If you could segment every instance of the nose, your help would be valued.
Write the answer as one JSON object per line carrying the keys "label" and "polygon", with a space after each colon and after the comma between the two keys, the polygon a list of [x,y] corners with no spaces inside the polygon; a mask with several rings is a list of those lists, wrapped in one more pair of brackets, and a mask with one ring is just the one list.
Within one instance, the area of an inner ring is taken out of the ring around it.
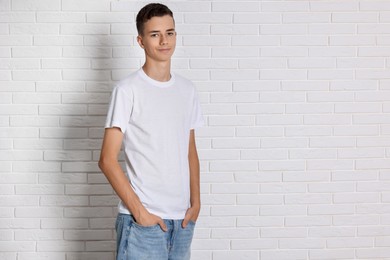
{"label": "nose", "polygon": [[160,41],[160,45],[166,45],[167,43],[167,39],[166,35],[162,34],[161,33]]}

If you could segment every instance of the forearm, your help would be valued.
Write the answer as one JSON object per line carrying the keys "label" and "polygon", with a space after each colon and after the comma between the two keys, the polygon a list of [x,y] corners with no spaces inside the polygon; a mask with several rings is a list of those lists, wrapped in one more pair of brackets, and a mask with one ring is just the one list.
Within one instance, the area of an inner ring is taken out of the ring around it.
{"label": "forearm", "polygon": [[192,207],[199,207],[199,209],[201,204],[200,195],[200,171],[199,160],[196,151],[194,152],[189,154],[189,158],[190,178],[190,202]]}
{"label": "forearm", "polygon": [[141,202],[139,198],[136,194],[131,186],[120,165],[116,160],[112,160],[107,162],[101,161],[99,162],[99,166],[111,185],[118,196],[136,219],[138,219],[141,212],[145,210],[145,209]]}
{"label": "forearm", "polygon": [[201,203],[200,198],[200,168],[198,155],[196,146],[195,135],[195,131],[192,129],[190,132],[189,144],[188,157],[189,164],[190,180],[190,200],[191,206],[192,208],[196,208],[199,213]]}

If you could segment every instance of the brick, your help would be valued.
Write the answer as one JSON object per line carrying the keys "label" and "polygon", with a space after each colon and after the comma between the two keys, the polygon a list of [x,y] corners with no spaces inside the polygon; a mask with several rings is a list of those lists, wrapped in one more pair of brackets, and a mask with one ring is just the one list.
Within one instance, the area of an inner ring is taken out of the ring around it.
{"label": "brick", "polygon": [[83,252],[85,253],[79,252],[81,253],[68,252],[67,254],[66,252],[67,260],[76,260],[80,259],[89,260],[99,260],[114,259],[114,253],[112,252]]}
{"label": "brick", "polygon": [[282,179],[282,175],[281,173],[273,172],[270,174],[262,172],[257,173],[245,172],[238,172],[234,174],[235,180],[237,182],[251,183],[253,182],[257,183],[270,182],[281,181]]}
{"label": "brick", "polygon": [[261,2],[261,10],[264,12],[291,12],[308,11],[309,9],[309,3],[304,2],[292,1],[287,3],[277,2]]}
{"label": "brick", "polygon": [[344,11],[355,11],[359,10],[359,4],[354,1],[345,1],[342,3],[336,4],[335,2],[331,1],[319,1],[321,2],[316,2],[310,3],[310,10],[313,11],[329,11],[333,12]]}
{"label": "brick", "polygon": [[64,82],[36,82],[37,88],[37,92],[62,92],[60,93],[67,92],[84,92],[85,88],[84,86],[85,84],[81,82],[69,82],[62,81]]}
{"label": "brick", "polygon": [[241,250],[239,251],[215,251],[213,254],[213,260],[228,260],[239,259],[237,258],[244,260],[257,260],[259,259],[259,255],[257,251],[251,251]]}
{"label": "brick", "polygon": [[72,12],[37,12],[36,18],[38,23],[83,23],[86,21],[85,16],[83,13],[79,12],[80,13]]}
{"label": "brick", "polygon": [[249,239],[258,238],[259,236],[259,232],[257,229],[251,228],[236,228],[230,229],[222,228],[220,229],[216,229],[212,230],[211,234],[211,238],[219,239],[223,238],[238,239],[244,239]]}
{"label": "brick", "polygon": [[241,171],[256,171],[258,167],[257,166],[257,162],[255,161],[226,161],[228,162],[220,161],[210,162],[210,171],[223,171],[228,172],[240,170]]}
{"label": "brick", "polygon": [[54,196],[45,196],[40,199],[40,205],[45,206],[88,206],[88,198],[85,196],[56,196],[52,195]]}
{"label": "brick", "polygon": [[320,57],[355,57],[356,55],[354,50],[349,47],[342,47],[335,46],[325,47],[318,47],[314,46],[316,47],[310,47],[308,51],[309,51],[309,55],[307,56]]}
{"label": "brick", "polygon": [[308,171],[304,172],[283,172],[283,181],[286,182],[312,182],[325,181],[329,181],[330,179],[330,173],[325,171]]}
{"label": "brick", "polygon": [[[0,172],[4,172],[6,173],[1,173],[1,176],[0,183],[5,184],[25,183],[35,183],[36,181],[36,174],[28,173],[29,174],[19,173],[10,173],[11,171],[11,164],[5,163],[0,163],[0,164],[4,170]],[[14,198],[18,201],[20,199]]]}
{"label": "brick", "polygon": [[259,115],[256,117],[256,121],[257,125],[267,125],[265,126],[274,125],[299,125],[303,124],[303,116],[299,115],[267,115],[261,116],[263,115]]}
{"label": "brick", "polygon": [[[335,68],[336,66],[336,59],[332,58],[289,58],[288,61],[288,67],[290,68],[299,69],[306,68],[310,69],[317,68]],[[290,40],[289,41],[291,40],[290,37],[286,39]]]}
{"label": "brick", "polygon": [[24,242],[16,241],[0,241],[0,250],[3,252],[17,252],[34,251],[36,243],[32,241],[22,241]]}
{"label": "brick", "polygon": [[324,159],[322,160],[311,160],[307,162],[307,169],[310,170],[351,170],[354,168],[354,164],[353,160],[349,160],[331,159]]}
{"label": "brick", "polygon": [[331,20],[331,13],[323,12],[284,12],[283,11],[282,16],[283,23],[329,23]]}
{"label": "brick", "polygon": [[61,1],[59,0],[53,0],[55,1],[47,0],[12,0],[12,10],[19,11],[59,11],[60,9]]}
{"label": "brick", "polygon": [[[30,47],[12,47],[12,57],[19,58],[36,58],[55,57],[60,57],[62,52],[62,51],[60,47],[42,47],[32,46]],[[16,72],[18,71],[14,71],[14,73]],[[34,72],[37,73],[37,71]]]}
{"label": "brick", "polygon": [[81,104],[106,103],[108,99],[109,101],[110,95],[111,94],[107,93],[102,93],[104,94],[98,93],[90,93],[84,94],[78,93],[80,94],[63,94],[61,95],[61,99],[62,103],[67,104]]}
{"label": "brick", "polygon": [[344,239],[342,238],[331,238],[327,239],[327,247],[332,248],[351,248],[368,247],[372,247],[374,243],[372,238],[367,238],[357,237],[355,238]]}
{"label": "brick", "polygon": [[61,240],[63,237],[63,231],[61,230],[39,230],[34,229],[30,230],[15,230],[15,240],[18,241],[18,240],[27,241],[52,240]]}
{"label": "brick", "polygon": [[286,127],[285,130],[285,134],[287,137],[291,137],[318,136],[330,136],[332,132],[332,130],[330,126],[292,126],[290,127]]}
{"label": "brick", "polygon": [[28,219],[24,218],[20,219],[10,218],[2,218],[0,223],[0,227],[4,229],[8,228],[9,229],[39,229],[40,227],[40,223],[39,219]]}
{"label": "brick", "polygon": [[260,25],[260,30],[261,34],[270,35],[292,35],[307,34],[308,32],[308,27],[301,24],[264,24]]}
{"label": "brick", "polygon": [[248,160],[254,160],[252,159],[259,160],[270,160],[283,159],[287,159],[288,157],[288,153],[286,150],[272,149],[273,150],[265,149],[258,150],[252,149],[249,149],[241,151],[241,159]]}
{"label": "brick", "polygon": [[265,171],[284,171],[286,170],[299,171],[303,170],[305,167],[305,162],[303,161],[295,161],[289,160],[291,161],[267,161],[259,162],[259,166],[260,170]]}
{"label": "brick", "polygon": [[187,35],[189,36],[183,36],[183,46],[211,46],[209,45],[218,46],[228,46],[232,43],[230,37],[226,36],[219,35],[197,36],[191,36]]}
{"label": "brick", "polygon": [[310,237],[354,237],[356,232],[356,228],[354,227],[330,227],[332,228],[326,227],[312,227],[314,228],[309,228],[309,232],[308,232]]}
{"label": "brick", "polygon": [[338,204],[340,205],[309,205],[308,208],[308,215],[338,215],[353,214],[355,213],[354,206],[350,204],[342,204],[344,205]]}
{"label": "brick", "polygon": [[350,225],[363,226],[379,225],[380,221],[379,216],[334,216],[333,221],[334,225],[339,226],[346,226]]}
{"label": "brick", "polygon": [[259,189],[257,184],[212,184],[211,187],[211,193],[222,194],[236,193],[239,194],[258,193]]}
{"label": "brick", "polygon": [[265,259],[265,260],[282,259],[305,259],[307,258],[308,250],[299,249],[289,250],[284,250],[279,249],[275,250],[264,250],[260,252],[260,256],[262,260]]}
{"label": "brick", "polygon": [[349,158],[351,159],[356,158],[354,159],[361,158],[367,158],[384,157],[384,150],[380,148],[347,148],[343,149],[338,150],[338,157],[341,158]]}
{"label": "brick", "polygon": [[[279,70],[262,70],[260,73],[260,79],[263,80],[276,80],[278,77],[279,81],[280,79],[287,80],[287,79],[292,80],[299,80],[306,79],[307,77],[307,73],[303,70],[292,70],[283,69]],[[279,77],[276,76],[279,75]]]}
{"label": "brick", "polygon": [[380,1],[381,0],[377,1],[362,1],[360,4],[360,9],[364,11],[372,11],[385,10],[390,8],[390,4],[389,3],[385,1]]}
{"label": "brick", "polygon": [[212,12],[259,12],[260,7],[259,3],[253,2],[242,2],[238,3],[232,2],[213,2],[212,5]]}
{"label": "brick", "polygon": [[39,34],[43,35],[50,34],[58,34],[59,32],[59,26],[56,24],[48,24],[28,23],[16,23],[14,24],[10,24],[10,34],[14,34],[16,35],[21,34],[25,35],[26,34]]}
{"label": "brick", "polygon": [[307,81],[309,80],[301,81],[288,81],[288,80],[282,82],[282,90],[295,91],[305,90],[316,91],[320,91],[327,90],[328,88],[328,83],[327,83],[324,81]]}
{"label": "brick", "polygon": [[332,249],[328,250],[320,249],[312,249],[309,254],[311,259],[353,259],[355,254],[353,249]]}
{"label": "brick", "polygon": [[352,119],[350,115],[346,115],[344,114],[342,115],[330,114],[328,115],[321,115],[321,117],[314,115],[305,115],[304,118],[304,123],[308,125],[348,125],[351,123]]}
{"label": "brick", "polygon": [[22,208],[16,208],[15,211],[15,217],[20,218],[58,218],[63,216],[63,209],[59,207],[58,208],[50,207],[24,207]]}
{"label": "brick", "polygon": [[[0,41],[1,39],[0,46],[5,45],[19,46],[30,45],[32,44],[32,39],[30,36],[18,35],[0,35]],[[18,61],[10,60],[8,61],[10,62],[15,63]],[[30,60],[30,64],[32,63]],[[25,60],[26,62],[28,61],[26,60]],[[6,57],[5,54],[4,56]]]}
{"label": "brick", "polygon": [[84,229],[88,228],[88,219],[68,218],[45,218],[41,220],[42,224],[41,227],[44,229]]}
{"label": "brick", "polygon": [[[86,115],[87,113],[87,108],[85,104],[77,105],[72,104],[74,105],[40,105],[39,108],[39,114],[42,115]],[[51,129],[44,129],[43,131],[46,133],[50,131],[53,132],[53,130]],[[40,134],[41,134],[42,137],[44,135],[41,130]],[[57,131],[62,131],[62,129],[57,129]],[[67,135],[71,136],[73,135],[69,134]],[[79,130],[82,131],[82,129]]]}
{"label": "brick", "polygon": [[260,141],[259,139],[251,138],[240,138],[230,139],[220,138],[222,139],[217,139],[212,141],[212,148],[218,148],[216,149],[225,148],[237,149],[242,148],[256,148],[260,147]]}
{"label": "brick", "polygon": [[42,152],[32,151],[1,151],[0,149],[0,155],[1,161],[37,161],[42,160]]}
{"label": "brick", "polygon": [[109,34],[110,29],[108,24],[73,24],[67,23],[65,24],[61,24],[60,29],[60,34],[63,35],[75,35],[73,34],[80,35],[105,35]]}
{"label": "brick", "polygon": [[[262,104],[237,104],[237,114],[282,114],[284,111],[284,106],[281,104],[264,104],[262,101]],[[254,97],[257,98],[257,95]]]}
{"label": "brick", "polygon": [[103,240],[110,239],[112,236],[112,231],[110,230],[65,230],[64,233],[64,239],[73,241],[78,240],[89,240],[87,241],[94,240]]}
{"label": "brick", "polygon": [[28,260],[32,259],[39,260],[52,259],[61,260],[65,260],[65,253],[62,252],[58,253],[39,252],[33,252],[35,253],[29,252],[21,252],[23,253],[18,253],[18,259],[23,260]]}
{"label": "brick", "polygon": [[330,226],[332,222],[332,217],[330,216],[287,216],[285,220],[285,226],[290,227],[288,226],[295,227],[304,227],[323,226]]}
{"label": "brick", "polygon": [[240,215],[237,219],[237,226],[240,227],[272,227],[279,226],[279,227],[283,226],[283,217],[267,216],[256,216],[254,217],[250,216],[251,217],[246,216],[242,217]]}
{"label": "brick", "polygon": [[274,205],[281,204],[283,203],[283,199],[281,195],[266,195],[244,194],[248,192],[241,192],[237,197],[237,204],[240,205],[258,205],[261,200],[261,205]]}
{"label": "brick", "polygon": [[317,24],[313,23],[308,25],[308,33],[311,34],[324,34],[328,35],[339,34],[352,34],[356,33],[356,26],[353,24],[340,24],[342,23],[336,24]]}
{"label": "brick", "polygon": [[4,252],[0,253],[0,255],[1,259],[6,260],[16,260],[16,253],[8,252]]}
{"label": "brick", "polygon": [[306,237],[307,232],[307,228],[293,227],[285,227],[279,228],[269,227],[265,227],[261,229],[261,237],[268,238],[299,238]]}
{"label": "brick", "polygon": [[277,248],[277,240],[275,239],[270,239],[266,238],[268,239],[236,239],[232,240],[232,242],[231,246],[233,250],[257,250],[264,249]]}
{"label": "brick", "polygon": [[34,70],[25,70],[23,71],[20,70],[16,71],[12,71],[12,77],[14,80],[29,81],[46,81],[59,80],[61,79],[61,75],[60,71],[55,71],[55,72],[48,70],[42,70],[38,71]]}
{"label": "brick", "polygon": [[324,248],[326,243],[326,239],[315,239],[301,238],[297,238],[289,239],[284,238],[280,239],[279,244],[280,248],[285,249],[307,249]]}
{"label": "brick", "polygon": [[236,108],[234,104],[226,104],[220,103],[222,104],[206,104],[202,105],[202,111],[203,115],[232,115],[236,114]]}
{"label": "brick", "polygon": [[331,195],[325,194],[289,194],[285,195],[285,203],[288,204],[327,204],[331,203],[332,199],[331,200]]}
{"label": "brick", "polygon": [[260,185],[260,189],[261,193],[277,193],[302,192],[306,192],[306,185],[303,183],[263,183],[261,184]]}
{"label": "brick", "polygon": [[229,24],[231,23],[233,19],[233,15],[228,13],[218,13],[220,14],[212,13],[203,13],[200,17],[198,13],[187,13],[184,15],[184,19],[185,23],[194,24],[204,23],[209,24]]}
{"label": "brick", "polygon": [[313,35],[307,36],[298,36],[291,35],[287,36],[281,36],[281,45],[284,46],[324,46],[328,45],[328,37],[324,36],[311,36]]}
{"label": "brick", "polygon": [[83,251],[85,247],[84,242],[74,241],[38,241],[37,244],[37,251],[40,252],[54,252],[79,251]]}
{"label": "brick", "polygon": [[253,216],[258,214],[258,209],[252,206],[215,206],[211,208],[211,216]]}
{"label": "brick", "polygon": [[[239,62],[239,68],[244,69],[282,69],[286,67],[286,63],[285,58],[267,58],[261,57],[263,58],[255,59],[251,58],[245,59],[240,59]],[[256,41],[254,41],[250,40],[249,42],[256,44]],[[257,86],[260,87],[262,86]]]}
{"label": "brick", "polygon": [[71,35],[67,36],[62,36],[58,35],[58,36],[45,35],[43,36],[34,36],[33,43],[34,41],[34,45],[39,46],[78,46],[83,45],[83,37],[81,36],[75,36]]}
{"label": "brick", "polygon": [[99,1],[98,3],[92,0],[83,0],[79,1],[71,0],[66,0],[68,1],[62,2],[62,10],[65,11],[110,11],[110,1],[108,0]]}
{"label": "brick", "polygon": [[236,127],[236,135],[239,136],[244,137],[242,136],[248,137],[259,136],[266,137],[279,136],[279,137],[283,135],[283,129],[280,127],[269,127],[265,126],[263,127]]}
{"label": "brick", "polygon": [[332,173],[332,180],[337,181],[356,180],[363,180],[361,181],[368,180],[374,180],[378,178],[378,174],[374,171],[370,170],[372,171],[365,170],[367,171],[361,170],[358,171],[356,170],[352,171],[336,171]]}
{"label": "brick", "polygon": [[[257,35],[259,32],[259,26],[256,24],[245,24],[244,26],[240,24],[226,24],[222,25],[216,24],[211,24],[210,27],[210,33],[213,35],[238,35],[240,35],[236,38],[251,35]],[[232,37],[234,43],[234,40],[235,36]],[[234,17],[235,21],[236,23],[236,17]],[[253,36],[257,38],[260,36]]]}
{"label": "brick", "polygon": [[[329,44],[332,46],[348,46],[353,45],[360,46],[375,45],[376,39],[373,37],[351,36],[348,36],[334,35],[336,36],[331,36],[329,40]],[[361,67],[367,66],[367,63],[371,63],[378,64],[381,62],[378,60],[376,61],[374,60],[370,62],[370,58],[366,58],[366,62],[359,62],[362,58],[355,59],[347,58],[343,58],[337,61],[339,62],[336,64],[340,67],[344,67],[348,68],[350,67],[345,65],[354,65],[354,67],[356,67],[363,66]]]}
{"label": "brick", "polygon": [[42,68],[51,69],[60,69],[65,68],[63,69],[76,68],[83,69],[90,68],[90,64],[88,60],[82,59],[42,59]]}

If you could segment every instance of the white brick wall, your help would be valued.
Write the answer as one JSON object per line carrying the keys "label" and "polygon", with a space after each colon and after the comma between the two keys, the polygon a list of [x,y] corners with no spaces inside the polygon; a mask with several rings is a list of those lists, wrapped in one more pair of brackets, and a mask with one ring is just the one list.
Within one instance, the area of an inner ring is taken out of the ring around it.
{"label": "white brick wall", "polygon": [[[193,260],[363,259],[390,259],[390,0],[300,0],[236,1],[200,0],[195,1],[163,1],[175,11],[178,34],[178,45],[173,64],[174,69],[195,82],[199,92],[207,126],[197,131],[197,143],[201,160],[203,205],[193,244]],[[0,260],[113,260],[115,247],[114,224],[117,198],[97,166],[107,105],[113,84],[143,64],[143,54],[135,40],[135,14],[146,1],[96,0],[0,0]]]}

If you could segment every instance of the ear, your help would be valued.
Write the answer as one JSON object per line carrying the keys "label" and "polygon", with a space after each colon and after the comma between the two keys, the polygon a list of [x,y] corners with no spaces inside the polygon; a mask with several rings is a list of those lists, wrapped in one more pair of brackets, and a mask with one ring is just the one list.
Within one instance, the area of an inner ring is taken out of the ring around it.
{"label": "ear", "polygon": [[142,38],[139,34],[137,37],[137,41],[140,47],[143,48],[144,48],[144,46],[142,42]]}

